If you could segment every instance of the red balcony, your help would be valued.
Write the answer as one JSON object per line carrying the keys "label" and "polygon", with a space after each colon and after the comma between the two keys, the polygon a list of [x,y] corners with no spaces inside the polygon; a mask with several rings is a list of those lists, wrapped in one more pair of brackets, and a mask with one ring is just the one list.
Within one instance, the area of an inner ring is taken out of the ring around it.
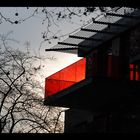
{"label": "red balcony", "polygon": [[84,58],[80,60],[59,71],[54,74],[50,76],[45,79],[45,98],[47,98],[47,97],[55,94],[75,84],[80,81],[85,79],[86,71],[86,58]]}
{"label": "red balcony", "polygon": [[[81,81],[85,79],[86,71],[86,58],[84,58],[80,60],[59,71],[54,74],[50,76],[45,79],[45,99],[50,96],[56,94],[61,91]],[[118,75],[118,62],[117,57],[108,56],[108,62],[107,73],[108,77],[112,77],[116,79],[117,79]],[[140,73],[138,69],[138,65],[134,64],[129,64],[130,73],[129,74],[129,79],[132,80],[139,81],[140,79]]]}

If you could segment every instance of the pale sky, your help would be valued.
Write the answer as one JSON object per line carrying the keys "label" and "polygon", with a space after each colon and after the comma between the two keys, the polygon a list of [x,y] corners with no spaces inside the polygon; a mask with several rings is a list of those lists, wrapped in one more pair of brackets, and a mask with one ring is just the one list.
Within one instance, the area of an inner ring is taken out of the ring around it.
{"label": "pale sky", "polygon": [[[43,39],[42,38],[42,34],[41,34],[45,29],[46,31],[46,25],[48,24],[42,24],[43,15],[39,14],[38,15],[31,18],[25,21],[20,24],[11,24],[7,22],[3,21],[0,25],[0,34],[5,34],[10,31],[13,31],[13,34],[10,36],[20,42],[17,46],[12,46],[10,47],[18,48],[21,50],[25,50],[25,42],[28,41],[30,42],[30,49],[38,55],[38,51],[40,44]],[[42,75],[40,78],[43,84],[46,77],[73,63],[82,58],[77,57],[77,55],[64,53],[58,52],[45,52],[45,49],[53,46],[57,44],[57,41],[53,40],[52,42],[51,40],[51,44],[46,43],[46,42],[41,45],[40,51],[41,55],[47,57],[53,57],[57,59],[53,60],[48,60],[42,61],[43,66],[40,73]],[[58,35],[66,34],[72,32],[77,29],[80,29],[84,22],[86,25],[88,20],[89,21],[94,17],[98,14],[101,14],[97,12],[97,14],[96,15],[92,13],[92,14],[86,17],[87,16],[82,16],[82,18],[78,18],[77,16],[73,16],[73,17],[70,22],[70,19],[66,19],[60,20],[61,21],[56,20],[56,16],[53,17],[55,21],[55,25],[54,23],[50,28],[51,32],[57,33],[58,31]],[[5,17],[9,18],[14,21],[17,20],[28,17],[35,7],[32,7],[28,9],[25,7],[0,7],[0,11]],[[54,12],[58,12],[63,9],[65,8],[63,7],[48,7],[49,10]],[[67,35],[59,40],[60,41],[64,40],[65,39],[69,37]],[[18,13],[18,16],[15,15],[15,13]]]}
{"label": "pale sky", "polygon": [[[20,24],[12,24],[4,22],[0,24],[0,33],[6,33],[9,31],[13,31],[13,37],[19,41],[20,41],[20,47],[23,48],[24,46],[25,41],[29,41],[33,50],[37,52],[41,41],[42,41],[42,35],[41,33],[46,30],[47,30],[47,23],[43,24],[42,23],[42,19],[44,18],[43,14],[38,14],[38,15],[31,18],[25,21]],[[53,18],[55,22],[56,24],[57,25],[53,24],[50,28],[50,30],[54,33],[58,32],[58,35],[66,34],[71,32],[79,28],[83,25],[83,22],[85,23],[91,19],[95,14],[91,14],[90,16],[84,16],[81,18],[76,17],[78,16],[73,16],[73,17],[71,20],[71,21],[67,18],[68,19],[56,20],[56,18],[57,18],[54,13]],[[28,11],[26,7],[0,7],[0,11],[5,17],[9,18],[13,21],[26,18],[27,17],[34,11],[32,10],[36,7],[31,7]],[[54,46],[57,42],[53,40],[53,41],[51,44],[45,43],[42,45],[41,51],[44,53],[45,48]],[[63,9],[65,8],[63,7],[48,7],[49,11],[53,11],[58,12]],[[66,35],[66,37],[61,39],[60,41],[61,41],[68,37]],[[15,13],[18,13],[18,16],[15,16]],[[84,20],[81,22],[80,19]]]}

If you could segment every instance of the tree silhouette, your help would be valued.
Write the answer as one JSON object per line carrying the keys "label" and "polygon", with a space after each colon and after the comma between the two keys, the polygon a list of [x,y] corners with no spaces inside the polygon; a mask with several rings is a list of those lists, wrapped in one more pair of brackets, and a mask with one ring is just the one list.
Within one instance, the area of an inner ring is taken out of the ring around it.
{"label": "tree silhouette", "polygon": [[43,105],[43,101],[44,99],[39,96],[39,92],[44,92],[44,88],[41,86],[39,81],[38,81],[34,78],[35,73],[39,71],[41,69],[40,67],[35,69],[34,71],[35,67],[32,62],[37,61],[37,57],[31,56],[30,53],[24,52],[22,52],[17,49],[15,50],[10,47],[8,47],[10,43],[9,41],[13,40],[9,38],[9,33],[6,35],[0,35],[0,45],[1,43],[0,50],[0,133],[38,133],[42,132],[47,133],[63,132],[63,126],[62,119],[60,119],[62,116],[63,110],[58,108],[47,107]]}

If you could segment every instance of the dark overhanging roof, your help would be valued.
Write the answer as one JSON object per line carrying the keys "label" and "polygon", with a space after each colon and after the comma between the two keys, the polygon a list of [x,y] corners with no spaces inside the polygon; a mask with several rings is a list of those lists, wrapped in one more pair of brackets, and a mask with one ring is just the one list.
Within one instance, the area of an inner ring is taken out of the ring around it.
{"label": "dark overhanging roof", "polygon": [[[109,31],[107,32],[112,31],[116,33],[117,34],[103,34],[101,38],[105,39],[103,41],[98,43],[99,44],[95,43],[94,42],[93,47],[87,47],[85,51],[85,48],[81,47],[79,47],[78,54],[80,56],[84,56],[93,50],[98,48],[103,43],[114,38],[115,37],[124,32],[131,29],[132,28],[137,25],[140,24],[140,12],[138,9],[136,12],[135,10],[132,14],[127,15],[115,14],[110,13],[108,14],[107,12],[107,15],[111,16],[122,17],[120,16],[124,17],[122,18],[116,22],[115,23],[115,24],[128,25],[123,27],[124,26],[117,27],[119,26],[114,27],[116,26],[111,26],[104,29],[104,31]],[[80,44],[84,45],[87,44],[87,46],[92,44],[89,43],[91,42],[86,42],[84,41],[79,44],[82,45]],[[93,36],[96,37],[100,35],[101,37],[101,32]],[[131,15],[135,15],[136,16],[133,16]]]}
{"label": "dark overhanging roof", "polygon": [[[84,56],[91,51],[98,48],[101,44],[113,38],[119,34],[124,32],[129,29],[140,23],[140,12],[139,10],[129,11],[131,8],[127,8],[123,7],[114,12],[110,12],[106,13],[103,17],[98,20],[94,20],[93,18],[93,22],[84,28],[81,28],[81,30],[73,35],[70,35],[68,39],[67,39],[62,42],[58,42],[58,44],[50,49],[46,49],[46,51],[62,51],[67,52],[78,53],[78,56]],[[125,13],[126,9],[127,10],[130,12],[126,14]]]}

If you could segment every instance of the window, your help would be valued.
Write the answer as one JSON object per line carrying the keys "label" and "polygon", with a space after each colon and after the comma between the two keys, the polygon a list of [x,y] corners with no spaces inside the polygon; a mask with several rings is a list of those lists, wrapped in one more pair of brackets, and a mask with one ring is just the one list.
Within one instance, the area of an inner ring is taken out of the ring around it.
{"label": "window", "polygon": [[134,64],[129,64],[130,74],[130,80],[137,80],[135,81],[139,80],[139,76],[138,65]]}

